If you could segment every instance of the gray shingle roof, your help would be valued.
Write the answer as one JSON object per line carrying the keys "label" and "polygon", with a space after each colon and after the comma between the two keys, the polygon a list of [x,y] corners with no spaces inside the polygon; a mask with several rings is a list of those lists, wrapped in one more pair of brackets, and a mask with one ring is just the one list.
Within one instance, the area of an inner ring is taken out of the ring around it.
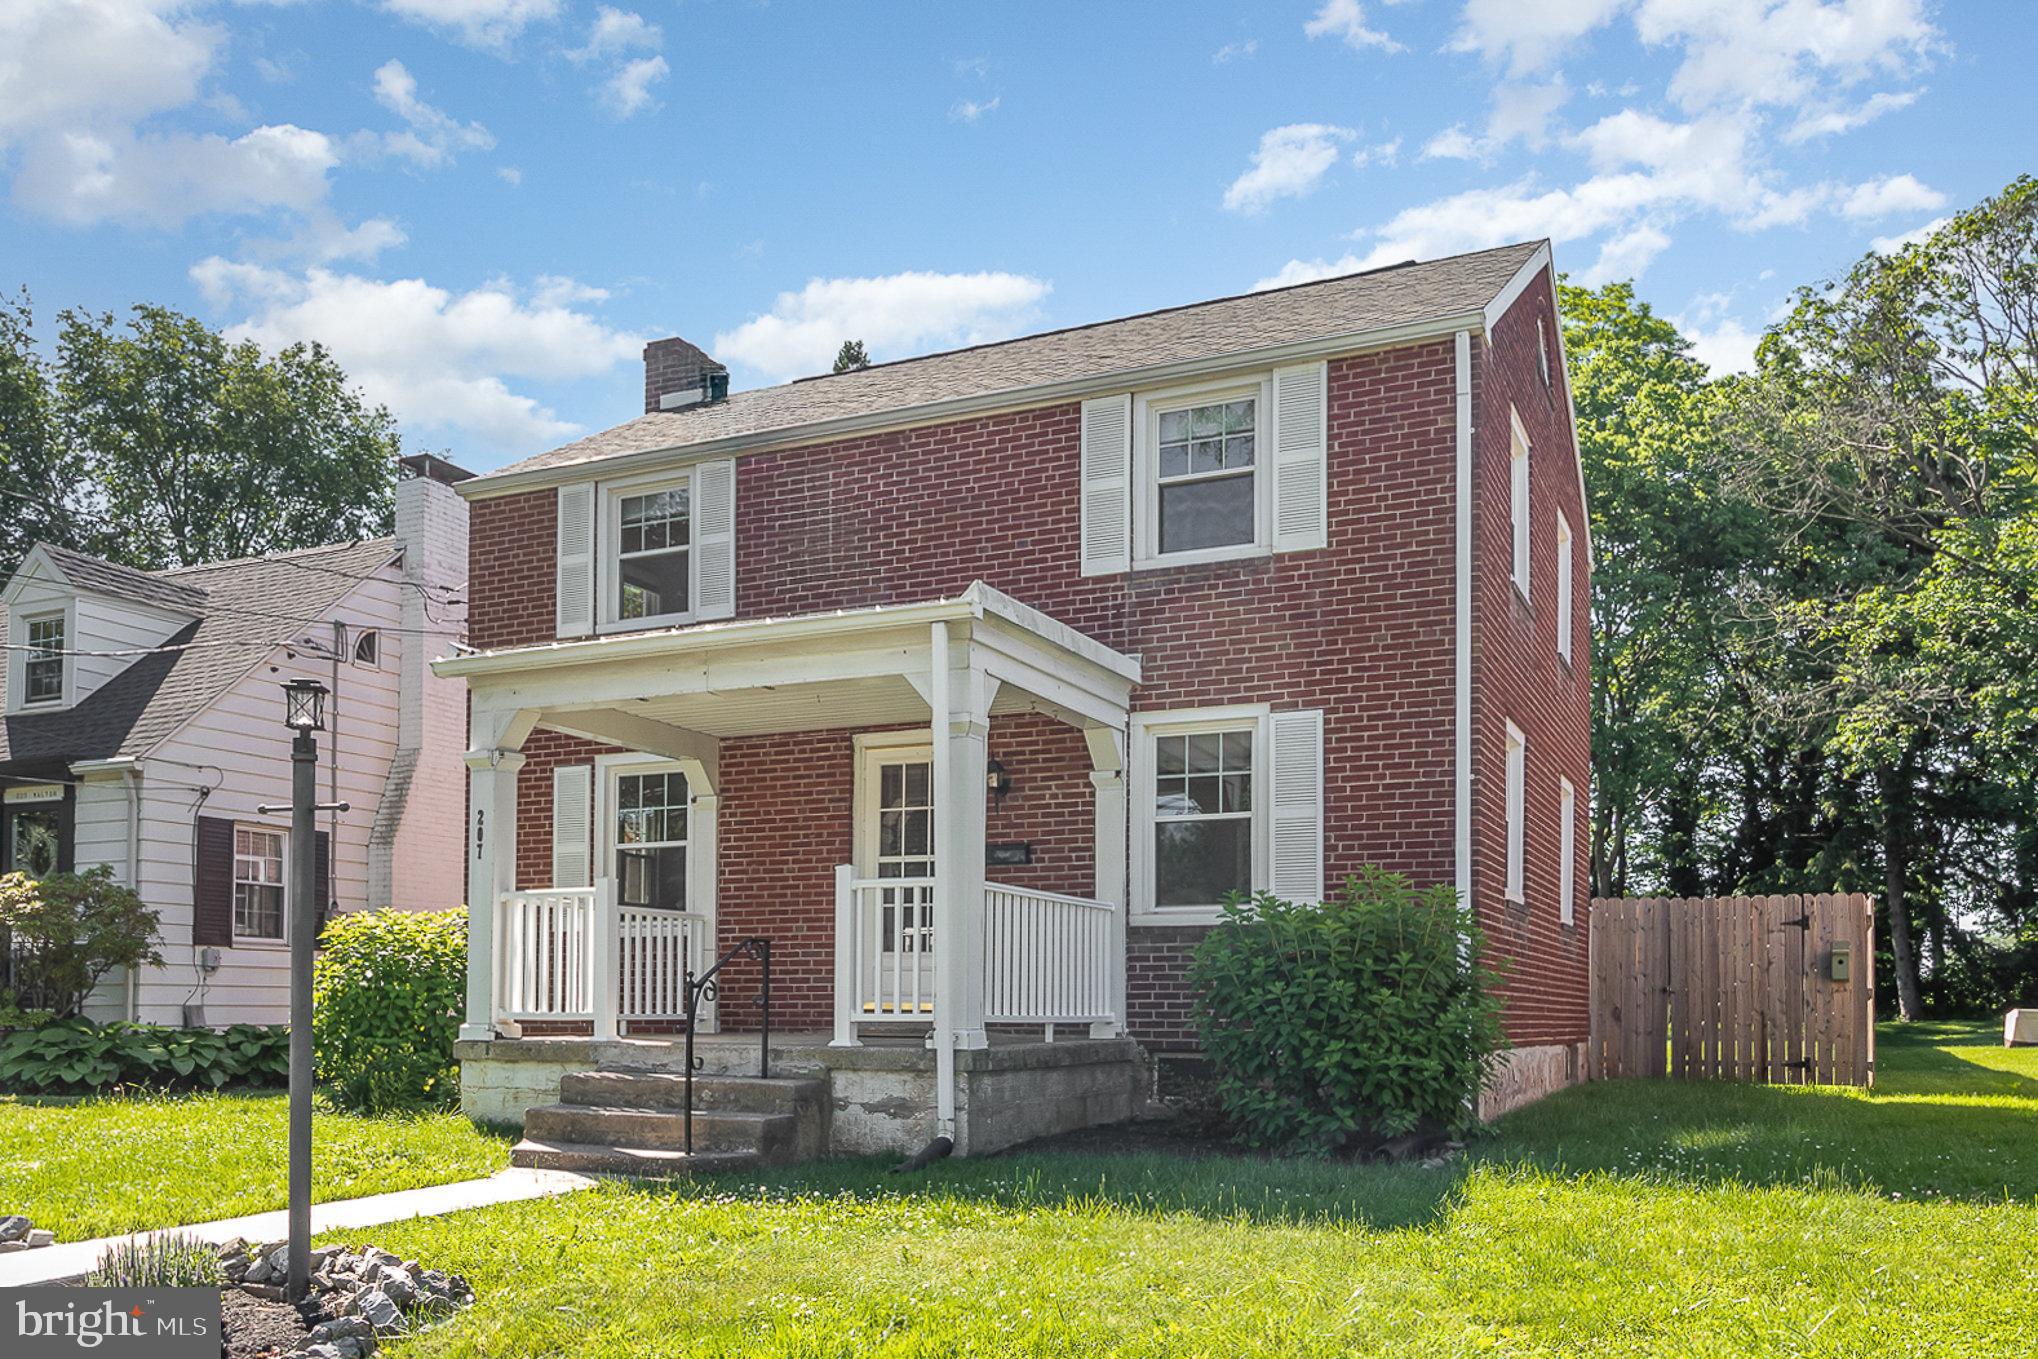
{"label": "gray shingle roof", "polygon": [[81,589],[147,604],[187,611],[201,611],[206,599],[205,591],[197,586],[171,577],[111,562],[43,542],[43,553],[71,583]]}
{"label": "gray shingle roof", "polygon": [[620,456],[788,430],[802,426],[1061,382],[1468,314],[1488,304],[1543,243],[1529,242],[1433,261],[1410,264],[1195,304],[742,392],[712,405],[652,414],[502,468],[496,476],[559,468]]}
{"label": "gray shingle roof", "polygon": [[[0,763],[61,762],[143,755],[217,699],[280,644],[310,635],[314,624],[367,576],[399,556],[396,539],[386,538],[148,574],[114,567],[202,601],[203,615],[168,639],[165,649],[132,661],[121,673],[69,710],[0,718]],[[0,643],[5,641],[5,615],[0,615]],[[67,559],[95,560],[67,552]]]}

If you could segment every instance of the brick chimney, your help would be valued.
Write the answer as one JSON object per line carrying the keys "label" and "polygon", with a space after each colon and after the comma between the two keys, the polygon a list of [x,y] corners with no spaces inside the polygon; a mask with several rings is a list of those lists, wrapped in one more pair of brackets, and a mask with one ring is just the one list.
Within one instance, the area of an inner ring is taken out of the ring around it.
{"label": "brick chimney", "polygon": [[672,337],[651,342],[643,350],[645,373],[645,409],[647,413],[677,409],[726,397],[728,370],[701,349],[682,338]]}

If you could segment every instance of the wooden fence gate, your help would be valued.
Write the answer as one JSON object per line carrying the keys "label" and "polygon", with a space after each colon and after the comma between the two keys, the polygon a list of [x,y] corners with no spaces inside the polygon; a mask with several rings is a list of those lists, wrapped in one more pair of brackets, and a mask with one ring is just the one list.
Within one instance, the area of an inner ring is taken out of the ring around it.
{"label": "wooden fence gate", "polygon": [[1591,1066],[1595,1077],[1643,1076],[1734,1079],[1786,1084],[1872,1084],[1874,1047],[1874,902],[1862,894],[1702,899],[1594,899],[1591,914],[1592,1021]]}

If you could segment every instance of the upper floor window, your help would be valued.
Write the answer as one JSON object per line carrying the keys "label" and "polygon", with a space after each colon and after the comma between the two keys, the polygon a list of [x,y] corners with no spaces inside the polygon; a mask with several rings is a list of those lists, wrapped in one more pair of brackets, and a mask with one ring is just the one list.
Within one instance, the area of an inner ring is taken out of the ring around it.
{"label": "upper floor window", "polygon": [[620,620],[640,620],[667,617],[688,613],[691,534],[690,486],[683,484],[637,494],[618,496],[618,524],[615,617]]}
{"label": "upper floor window", "polygon": [[284,833],[257,827],[237,826],[234,833],[233,895],[234,933],[237,937],[281,940],[284,936],[284,887],[285,839]]}
{"label": "upper floor window", "polygon": [[62,702],[65,686],[65,617],[61,614],[27,620],[27,650],[24,671],[24,704],[37,704]]}
{"label": "upper floor window", "polygon": [[1529,532],[1531,443],[1517,413],[1510,407],[1511,442],[1509,476],[1513,582],[1525,600],[1529,597],[1530,546]]}
{"label": "upper floor window", "polygon": [[1566,516],[1559,510],[1556,517],[1557,588],[1556,617],[1556,647],[1559,656],[1567,662],[1571,660],[1573,652],[1572,632],[1573,628],[1573,551],[1572,532]]}
{"label": "upper floor window", "polygon": [[1153,410],[1157,505],[1155,511],[1159,553],[1164,555],[1254,544],[1259,536],[1256,485],[1259,402],[1255,394]]}
{"label": "upper floor window", "polygon": [[356,663],[372,668],[379,664],[379,633],[374,630],[368,630],[361,633],[356,640],[353,649],[353,659]]}

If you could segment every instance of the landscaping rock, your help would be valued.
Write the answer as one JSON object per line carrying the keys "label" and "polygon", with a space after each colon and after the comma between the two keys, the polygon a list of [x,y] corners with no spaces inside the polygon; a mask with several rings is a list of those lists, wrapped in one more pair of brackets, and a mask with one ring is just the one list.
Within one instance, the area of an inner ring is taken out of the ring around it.
{"label": "landscaping rock", "polygon": [[30,1219],[20,1215],[8,1215],[0,1218],[0,1243],[12,1242],[26,1237],[32,1226]]}
{"label": "landscaping rock", "polygon": [[55,1234],[52,1230],[44,1229],[31,1229],[26,1235],[25,1240],[28,1247],[33,1248],[39,1248],[54,1245],[56,1239]]}
{"label": "landscaping rock", "polygon": [[8,1253],[28,1250],[30,1245],[24,1240],[10,1240],[8,1241],[0,1241],[0,1253]]}
{"label": "landscaping rock", "polygon": [[377,1334],[398,1334],[407,1329],[407,1323],[399,1307],[387,1293],[379,1289],[371,1289],[357,1295],[353,1301],[358,1315],[372,1326]]}

